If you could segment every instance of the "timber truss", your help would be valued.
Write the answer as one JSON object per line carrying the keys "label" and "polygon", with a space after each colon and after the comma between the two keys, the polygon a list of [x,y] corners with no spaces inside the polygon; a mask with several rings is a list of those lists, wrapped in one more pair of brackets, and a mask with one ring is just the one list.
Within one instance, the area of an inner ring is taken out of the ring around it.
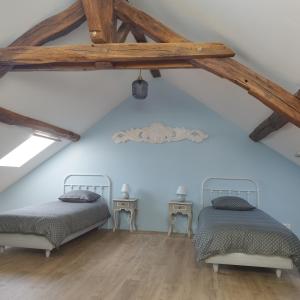
{"label": "timber truss", "polygon": [[[111,69],[149,69],[153,77],[161,77],[159,69],[180,69],[199,68],[231,81],[244,89],[274,111],[275,117],[281,121],[280,125],[291,122],[300,128],[300,109],[299,94],[293,95],[275,83],[256,73],[232,58],[235,54],[231,49],[221,43],[193,43],[175,32],[144,12],[132,6],[125,0],[77,0],[75,3],[60,13],[43,21],[25,33],[6,48],[0,49],[0,78],[8,72],[15,71],[81,71]],[[64,129],[0,108],[0,122],[12,125],[29,127],[58,137],[76,141],[80,139],[79,135]],[[87,20],[92,45],[68,45],[57,47],[47,47],[43,45],[50,41],[67,34],[78,27]],[[279,129],[269,122],[264,128],[264,134]],[[130,32],[138,43],[125,43]],[[255,132],[250,136],[254,140],[260,140],[262,130],[257,130],[259,138]],[[147,43],[147,37],[151,39],[156,43]]]}

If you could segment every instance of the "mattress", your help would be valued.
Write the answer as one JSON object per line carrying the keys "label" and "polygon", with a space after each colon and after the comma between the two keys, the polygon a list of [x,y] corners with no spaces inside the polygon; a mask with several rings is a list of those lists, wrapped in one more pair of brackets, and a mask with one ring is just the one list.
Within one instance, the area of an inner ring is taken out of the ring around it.
{"label": "mattress", "polygon": [[283,225],[261,210],[257,209],[246,211],[238,211],[214,209],[213,207],[206,207],[201,211],[199,215],[197,231],[193,240],[196,250],[196,257],[198,261],[204,260],[212,256],[233,253],[242,253],[256,255],[277,256],[291,258],[300,271],[300,242],[296,235]]}
{"label": "mattress", "polygon": [[100,199],[95,202],[87,203],[69,203],[60,201],[56,201],[9,211],[0,214],[0,233],[34,234],[46,237],[55,247],[59,247],[64,240],[70,235],[98,223],[108,219],[110,215],[107,203],[102,199]]}

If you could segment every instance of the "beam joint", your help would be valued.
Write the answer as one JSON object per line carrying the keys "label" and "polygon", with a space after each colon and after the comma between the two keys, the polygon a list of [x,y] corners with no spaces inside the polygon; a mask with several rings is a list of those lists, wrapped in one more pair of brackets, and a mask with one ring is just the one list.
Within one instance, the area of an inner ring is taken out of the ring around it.
{"label": "beam joint", "polygon": [[96,44],[103,43],[110,43],[115,41],[116,35],[116,19],[114,13],[114,0],[82,0],[82,2],[87,19],[91,38],[92,42]]}
{"label": "beam joint", "polygon": [[[250,94],[259,100],[274,111],[284,116],[291,122],[300,128],[300,104],[297,98],[289,92],[281,87],[277,84],[258,74],[249,68],[235,60],[230,58],[202,58],[200,59],[192,59],[191,62],[195,67],[203,69],[214,74],[219,77],[226,79],[246,90]],[[134,7],[124,0],[115,0],[115,12],[122,21],[127,22],[139,29],[156,42],[164,43],[177,42],[189,42],[189,40],[178,34],[163,24],[144,12]]]}
{"label": "beam joint", "polygon": [[[131,31],[135,39],[138,43],[147,43],[147,39],[144,33],[139,30],[135,28],[132,28]],[[153,78],[159,78],[161,77],[161,73],[160,70],[156,69],[151,69],[150,72]]]}

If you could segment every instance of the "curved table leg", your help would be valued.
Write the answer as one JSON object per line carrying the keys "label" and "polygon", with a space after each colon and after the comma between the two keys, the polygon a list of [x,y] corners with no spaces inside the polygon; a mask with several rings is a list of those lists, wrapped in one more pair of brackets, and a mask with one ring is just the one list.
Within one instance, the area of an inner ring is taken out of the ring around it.
{"label": "curved table leg", "polygon": [[131,226],[133,230],[133,231],[137,231],[136,218],[136,209],[133,209],[131,213],[131,224],[132,224]]}
{"label": "curved table leg", "polygon": [[172,236],[171,235],[173,231],[173,225],[174,221],[173,218],[173,214],[169,214],[169,225],[168,236]]}
{"label": "curved table leg", "polygon": [[137,230],[137,211],[135,208],[134,213],[134,224],[133,222],[134,226],[136,232]]}
{"label": "curved table leg", "polygon": [[192,214],[188,214],[188,237],[191,238],[192,236]]}
{"label": "curved table leg", "polygon": [[113,221],[113,232],[115,232],[119,225],[118,218],[119,216],[118,211],[115,210],[113,214],[114,214]]}
{"label": "curved table leg", "polygon": [[133,223],[134,215],[134,211],[132,208],[129,212],[130,216],[130,223],[129,221],[130,225],[130,232],[133,232]]}

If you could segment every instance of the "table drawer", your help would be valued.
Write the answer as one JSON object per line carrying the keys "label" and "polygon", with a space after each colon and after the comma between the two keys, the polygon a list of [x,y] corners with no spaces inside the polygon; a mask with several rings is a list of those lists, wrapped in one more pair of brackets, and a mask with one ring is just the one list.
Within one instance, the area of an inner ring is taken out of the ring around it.
{"label": "table drawer", "polygon": [[130,203],[128,202],[115,202],[115,207],[120,208],[130,208]]}
{"label": "table drawer", "polygon": [[181,212],[181,211],[184,212],[190,211],[190,208],[184,205],[174,204],[173,207],[174,210]]}

